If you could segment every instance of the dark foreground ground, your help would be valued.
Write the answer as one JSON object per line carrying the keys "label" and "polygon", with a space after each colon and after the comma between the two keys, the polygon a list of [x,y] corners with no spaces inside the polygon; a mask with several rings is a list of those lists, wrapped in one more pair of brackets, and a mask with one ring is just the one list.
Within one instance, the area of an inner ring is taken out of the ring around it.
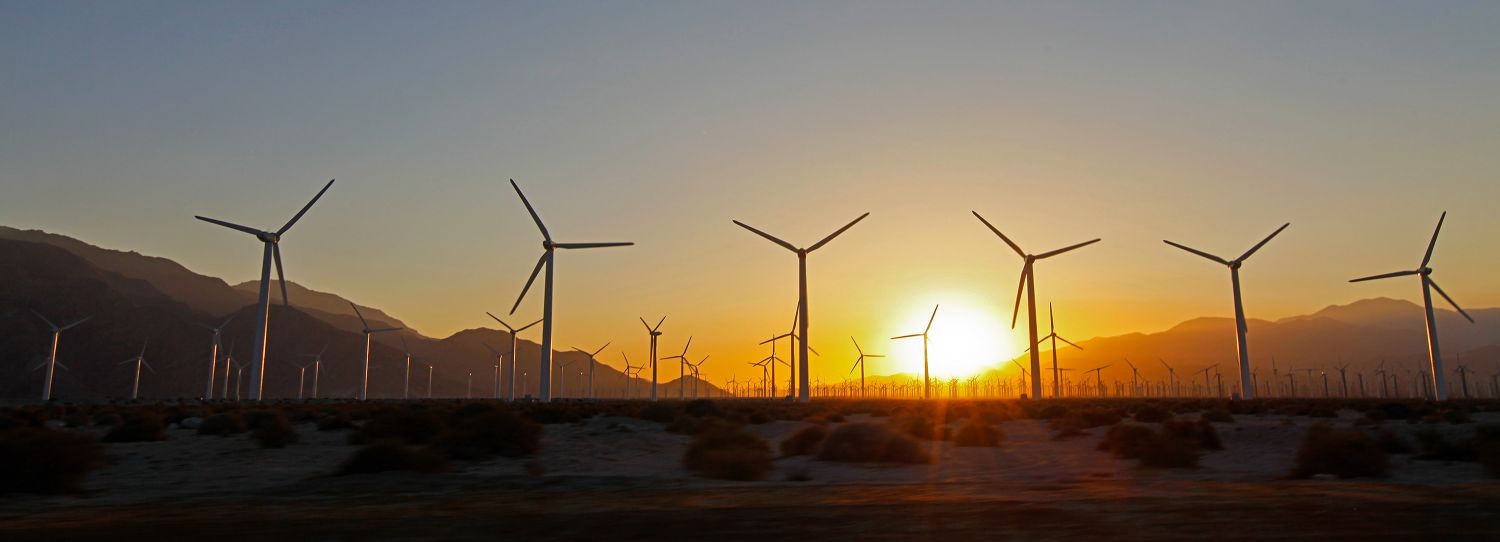
{"label": "dark foreground ground", "polygon": [[[381,479],[320,481],[250,496],[212,501],[96,506],[83,502],[67,509],[25,514],[0,513],[0,539],[9,541],[85,539],[130,540],[307,540],[762,540],[790,536],[825,536],[863,540],[1199,540],[1210,538],[1229,540],[1494,540],[1500,537],[1500,483],[1435,486],[1316,481],[1258,483],[1186,481],[1105,481],[1003,488],[968,484],[811,486],[792,484],[746,488],[642,488],[629,481],[552,479],[508,487],[486,487],[482,481],[416,493],[359,494],[366,489],[402,484],[404,475],[392,474]],[[411,485],[428,485],[413,477]]]}

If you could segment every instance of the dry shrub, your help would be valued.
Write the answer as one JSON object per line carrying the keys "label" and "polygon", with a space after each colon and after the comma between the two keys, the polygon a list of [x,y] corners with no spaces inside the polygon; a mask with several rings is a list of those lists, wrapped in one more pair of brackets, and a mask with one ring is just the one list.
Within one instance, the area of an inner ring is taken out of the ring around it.
{"label": "dry shrub", "polygon": [[722,417],[724,414],[713,401],[706,399],[695,399],[685,404],[682,410],[685,415],[697,417]]}
{"label": "dry shrub", "polygon": [[1341,478],[1370,477],[1383,477],[1388,474],[1390,467],[1388,456],[1376,442],[1360,431],[1336,430],[1325,424],[1317,424],[1309,429],[1296,457],[1296,464],[1291,474],[1294,478],[1307,478],[1320,474],[1331,474]]}
{"label": "dry shrub", "polygon": [[702,477],[714,479],[745,481],[764,480],[772,469],[770,446],[764,440],[738,426],[718,425],[697,435],[685,451],[682,461],[684,467]]}
{"label": "dry shrub", "polygon": [[813,455],[816,451],[828,434],[828,430],[824,425],[812,424],[807,424],[780,443],[780,449],[783,456]]}
{"label": "dry shrub", "polygon": [[324,415],[317,422],[317,431],[333,431],[355,429],[356,427],[348,413],[340,412]]}
{"label": "dry shrub", "polygon": [[1197,466],[1201,452],[1197,442],[1189,439],[1175,438],[1159,433],[1152,435],[1142,443],[1140,462],[1142,466],[1160,468],[1192,468]]}
{"label": "dry shrub", "polygon": [[380,441],[389,441],[412,445],[420,445],[428,443],[442,432],[445,424],[432,412],[403,409],[389,409],[379,412],[349,435],[349,444],[368,444]]}
{"label": "dry shrub", "polygon": [[869,423],[852,423],[838,426],[826,437],[816,456],[818,460],[849,462],[886,462],[919,464],[932,462],[932,458],[923,448],[920,442],[908,434],[892,430],[888,425]]}
{"label": "dry shrub", "polygon": [[74,493],[80,491],[82,482],[91,471],[103,465],[103,447],[91,437],[74,433],[26,427],[19,427],[0,432],[0,495],[18,492],[48,494]]}
{"label": "dry shrub", "polygon": [[105,434],[103,441],[113,443],[162,441],[167,438],[162,417],[155,412],[147,411],[138,411],[129,414],[119,423],[115,425]]}
{"label": "dry shrub", "polygon": [[278,411],[274,416],[264,416],[258,419],[251,436],[262,448],[282,448],[289,444],[297,442],[300,436],[289,420]]}
{"label": "dry shrub", "polygon": [[1222,442],[1215,428],[1209,422],[1201,421],[1169,421],[1162,424],[1162,435],[1172,438],[1194,441],[1201,450],[1224,450]]}
{"label": "dry shrub", "polygon": [[484,460],[496,455],[506,457],[521,457],[535,454],[540,448],[542,425],[507,411],[495,411],[490,413],[471,417],[458,422],[434,440],[434,446],[449,457],[462,460]]}
{"label": "dry shrub", "polygon": [[1116,410],[1104,408],[1081,408],[1072,410],[1060,418],[1053,418],[1049,425],[1055,430],[1063,431],[1074,430],[1079,430],[1112,425],[1118,422],[1122,418]]}
{"label": "dry shrub", "polygon": [[661,423],[669,423],[675,420],[679,414],[678,409],[663,403],[652,403],[642,408],[638,413],[637,417],[643,420]]}
{"label": "dry shrub", "polygon": [[1218,423],[1234,423],[1236,422],[1233,416],[1228,410],[1222,409],[1212,409],[1203,412],[1200,417],[1202,421]]}
{"label": "dry shrub", "polygon": [[1407,454],[1412,453],[1413,449],[1406,439],[1396,432],[1389,429],[1383,429],[1376,434],[1376,442],[1379,447],[1388,454]]}
{"label": "dry shrub", "polygon": [[198,428],[197,433],[201,435],[209,435],[224,436],[246,432],[244,421],[237,413],[219,413],[205,418]]}
{"label": "dry shrub", "polygon": [[919,439],[930,440],[947,440],[950,436],[947,426],[936,424],[926,413],[906,413],[896,417],[890,422],[892,426],[905,433]]}
{"label": "dry shrub", "polygon": [[1172,419],[1173,416],[1171,412],[1157,405],[1148,404],[1140,407],[1133,413],[1133,420],[1140,423],[1160,423]]}
{"label": "dry shrub", "polygon": [[954,434],[953,439],[954,445],[960,447],[999,447],[1005,438],[1004,431],[991,425],[982,417],[976,414],[965,421]]}
{"label": "dry shrub", "polygon": [[1473,461],[1477,459],[1471,446],[1466,446],[1467,443],[1454,443],[1437,430],[1432,428],[1423,428],[1413,434],[1423,449],[1416,459],[1444,461]]}
{"label": "dry shrub", "polygon": [[366,474],[391,471],[440,472],[447,470],[447,460],[441,455],[429,449],[404,446],[393,442],[385,441],[361,448],[344,461],[336,471],[336,475]]}
{"label": "dry shrub", "polygon": [[1123,422],[1113,426],[1106,432],[1105,437],[1098,446],[1098,450],[1111,452],[1115,458],[1138,459],[1145,453],[1146,442],[1155,436],[1153,429],[1143,424],[1127,422]]}

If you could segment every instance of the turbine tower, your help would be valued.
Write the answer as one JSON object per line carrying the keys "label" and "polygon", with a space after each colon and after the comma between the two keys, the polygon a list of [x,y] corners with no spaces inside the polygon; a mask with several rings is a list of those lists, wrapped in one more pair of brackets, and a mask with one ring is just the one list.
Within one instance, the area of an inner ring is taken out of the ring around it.
{"label": "turbine tower", "polygon": [[1424,256],[1416,270],[1394,272],[1354,279],[1349,282],[1358,282],[1414,275],[1419,276],[1422,282],[1422,287],[1428,340],[1431,376],[1428,384],[1430,388],[1431,396],[1437,400],[1446,400],[1448,395],[1440,350],[1431,292],[1435,290],[1469,322],[1474,323],[1473,318],[1466,312],[1447,294],[1443,291],[1431,277],[1433,270],[1429,266],[1442,224],[1446,216],[1445,211],[1440,217]]}
{"label": "turbine tower", "polygon": [[657,360],[658,350],[657,352],[658,338],[663,334],[659,330],[666,318],[664,315],[654,327],[648,324],[643,317],[639,318],[644,327],[645,326],[650,336],[650,364],[652,369],[651,390],[651,401],[658,401],[657,378],[658,380]]}
{"label": "turbine tower", "polygon": [[609,341],[607,343],[591,353],[574,346],[574,350],[587,356],[589,361],[588,377],[587,394],[586,398],[591,400],[595,398],[594,387],[595,380],[594,376],[597,363],[596,356],[610,345]]}
{"label": "turbine tower", "polygon": [[859,355],[850,371],[851,375],[856,367],[860,372],[860,395],[862,399],[866,396],[865,375],[865,362],[866,358],[881,358],[885,357],[884,355],[872,354],[865,354],[855,339],[851,336],[852,341]]}
{"label": "turbine tower", "polygon": [[799,272],[800,343],[797,399],[801,402],[810,402],[810,385],[808,373],[809,313],[807,286],[807,255],[823,246],[868,216],[866,212],[843,227],[807,248],[800,248],[736,220],[734,223],[796,254],[798,258]]}
{"label": "turbine tower", "polygon": [[361,322],[365,342],[361,388],[359,398],[362,401],[367,399],[368,395],[368,379],[372,341],[372,335],[380,333],[398,331],[403,328],[400,327],[372,329],[362,315],[356,305],[351,302],[350,304]]}
{"label": "turbine tower", "polygon": [[511,361],[510,375],[510,384],[508,388],[508,392],[507,400],[511,401],[515,401],[517,362],[516,354],[518,342],[517,335],[522,332],[542,322],[540,319],[524,326],[520,328],[514,328],[499,318],[490,313],[485,313],[506,328],[510,335],[510,350],[507,358]]}
{"label": "turbine tower", "polygon": [[[238,314],[234,313],[227,318],[217,327],[211,326],[207,324],[198,324],[201,326],[212,331],[210,375],[204,396],[205,401],[213,399],[213,389],[216,378],[218,354],[222,344],[222,331]],[[228,376],[226,372],[225,379]]]}
{"label": "turbine tower", "polygon": [[1242,399],[1254,399],[1255,393],[1252,384],[1250,362],[1246,337],[1248,329],[1243,307],[1239,271],[1244,261],[1290,225],[1286,223],[1237,258],[1230,260],[1164,239],[1164,243],[1196,255],[1227,266],[1230,271],[1236,324],[1237,353],[1240,373],[1241,395]]}
{"label": "turbine tower", "polygon": [[931,382],[929,368],[929,354],[928,350],[929,337],[928,335],[933,324],[939,305],[935,305],[934,309],[927,325],[923,332],[914,334],[892,337],[892,340],[920,337],[922,338],[924,362],[924,399],[931,399]]}
{"label": "turbine tower", "polygon": [[[1029,320],[1029,344],[1034,346],[1039,342],[1036,315],[1034,265],[1036,261],[1059,255],[1101,241],[1098,238],[1069,246],[1035,255],[1027,253],[976,212],[971,211],[976,217],[1020,256],[1024,259],[1013,317],[1012,328],[1016,326],[1021,300],[1021,291],[1025,290]],[[1032,398],[1039,398],[1042,390],[1040,379],[1034,377],[1042,371],[1038,348],[1032,348],[1030,355],[1032,378]]]}
{"label": "turbine tower", "polygon": [[194,217],[201,220],[255,236],[263,243],[263,263],[260,279],[257,309],[256,337],[252,346],[252,356],[250,361],[251,375],[253,382],[248,391],[251,400],[258,401],[262,399],[262,392],[269,316],[270,274],[271,266],[274,259],[284,306],[289,304],[279,248],[279,243],[282,237],[321,197],[335,181],[331,179],[305,206],[284,225],[275,232],[264,231],[228,222],[201,216]]}
{"label": "turbine tower", "polygon": [[542,324],[542,340],[539,364],[539,400],[543,402],[551,401],[551,376],[553,313],[553,289],[554,249],[581,249],[626,246],[632,246],[631,242],[573,243],[554,243],[545,225],[513,179],[509,182],[522,201],[543,237],[542,245],[544,250],[527,282],[510,312],[513,316],[535,280],[545,266],[546,274],[544,281],[544,302]]}
{"label": "turbine tower", "polygon": [[55,369],[58,364],[57,357],[57,350],[61,332],[68,330],[88,321],[91,317],[86,317],[64,326],[60,327],[35,310],[31,312],[44,321],[52,331],[52,340],[45,381],[42,400],[48,402],[51,398]]}
{"label": "turbine tower", "polygon": [[135,363],[134,374],[134,379],[132,389],[131,399],[136,400],[138,396],[141,372],[143,366],[154,374],[155,372],[154,368],[144,361],[144,353],[147,345],[143,343],[142,350],[135,356],[122,362],[121,365]]}
{"label": "turbine tower", "polygon": [[690,336],[684,348],[683,352],[679,355],[662,358],[663,361],[677,359],[680,363],[679,392],[679,399],[685,399],[685,387],[686,367],[688,363],[687,354],[693,338]]}

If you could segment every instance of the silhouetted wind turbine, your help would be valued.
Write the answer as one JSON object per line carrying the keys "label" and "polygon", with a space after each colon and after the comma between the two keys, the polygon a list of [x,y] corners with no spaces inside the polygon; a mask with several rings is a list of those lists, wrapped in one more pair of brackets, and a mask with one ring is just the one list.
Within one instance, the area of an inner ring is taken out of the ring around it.
{"label": "silhouetted wind turbine", "polygon": [[650,365],[652,369],[651,390],[651,401],[658,401],[658,385],[657,352],[658,338],[663,334],[659,330],[666,318],[664,315],[654,327],[650,325],[641,316],[640,321],[646,328],[650,337]]}
{"label": "silhouetted wind turbine", "polygon": [[284,305],[289,304],[279,249],[279,243],[282,237],[321,197],[335,181],[331,179],[305,206],[284,225],[275,232],[265,231],[202,216],[195,216],[197,219],[252,235],[263,243],[263,261],[258,294],[256,334],[252,349],[251,367],[253,384],[249,387],[250,400],[261,401],[266,349],[266,338],[268,330],[270,283],[270,270],[274,259]]}
{"label": "silhouetted wind turbine", "polygon": [[1169,389],[1171,392],[1173,397],[1180,395],[1175,378],[1175,369],[1164,361],[1165,360],[1159,358],[1159,362],[1169,371]]}
{"label": "silhouetted wind turbine", "polygon": [[[1036,261],[1059,255],[1101,241],[1098,238],[1036,255],[1027,253],[976,212],[971,211],[976,217],[1020,256],[1024,259],[1013,317],[1012,328],[1016,327],[1021,301],[1021,291],[1025,290],[1029,321],[1029,344],[1035,346],[1039,342],[1036,315],[1034,266]],[[1041,373],[1041,363],[1038,348],[1031,348],[1031,367],[1033,376]],[[1042,389],[1040,379],[1032,378],[1032,398],[1040,397]]]}
{"label": "silhouetted wind turbine", "polygon": [[596,356],[610,345],[609,341],[607,343],[591,353],[574,346],[574,350],[587,356],[589,361],[587,399],[594,399],[594,384],[595,380],[594,376],[597,363]]}
{"label": "silhouetted wind turbine", "polygon": [[701,365],[709,359],[710,355],[706,355],[696,363],[688,362],[688,366],[690,370],[691,375],[694,379],[693,384],[692,395],[695,399],[699,397],[699,393],[698,389],[700,382],[707,383],[702,381],[700,370]]}
{"label": "silhouetted wind turbine", "polygon": [[1127,358],[1123,358],[1126,363],[1130,368],[1132,372],[1132,396],[1136,396],[1140,395],[1139,378],[1139,370]]}
{"label": "silhouetted wind turbine", "polygon": [[1475,322],[1450,296],[1443,291],[1431,277],[1433,270],[1429,265],[1441,227],[1446,216],[1446,211],[1440,217],[1424,256],[1416,270],[1400,271],[1354,279],[1349,282],[1358,282],[1389,278],[1415,275],[1421,277],[1428,340],[1431,376],[1430,387],[1433,397],[1437,400],[1447,400],[1447,393],[1443,363],[1441,357],[1431,293],[1434,289],[1470,323]]}
{"label": "silhouetted wind turbine", "polygon": [[675,359],[680,361],[679,393],[679,399],[683,399],[686,397],[685,390],[686,367],[688,362],[686,356],[691,345],[692,339],[691,335],[685,345],[683,352],[680,355],[661,358],[663,361]]}
{"label": "silhouetted wind turbine", "polygon": [[542,322],[540,319],[524,326],[520,328],[514,328],[499,318],[490,313],[485,313],[506,328],[510,335],[510,349],[508,354],[508,358],[511,363],[509,374],[510,378],[510,384],[508,387],[507,400],[511,401],[515,401],[517,362],[516,352],[517,350],[518,340],[517,335],[521,332]]}
{"label": "silhouetted wind turbine", "polygon": [[884,355],[872,354],[866,354],[851,335],[851,341],[853,342],[858,354],[856,361],[850,372],[852,374],[855,368],[860,369],[860,395],[862,398],[866,396],[865,379],[865,362],[866,358],[881,358],[885,357]]}
{"label": "silhouetted wind turbine", "polygon": [[212,331],[210,377],[208,380],[204,398],[210,401],[213,397],[213,386],[216,379],[218,355],[221,347],[222,331],[237,315],[237,313],[233,313],[227,318],[217,327],[206,324],[198,324],[201,326]]}
{"label": "silhouetted wind turbine", "polygon": [[1230,260],[1180,244],[1167,240],[1164,243],[1226,266],[1230,269],[1236,323],[1237,353],[1241,379],[1241,394],[1244,399],[1253,399],[1255,391],[1251,386],[1250,365],[1246,335],[1248,330],[1242,300],[1239,271],[1244,261],[1290,225],[1286,223],[1237,258]]}
{"label": "silhouetted wind turbine", "polygon": [[924,399],[931,399],[931,382],[929,370],[929,354],[928,350],[929,338],[929,333],[934,321],[939,305],[935,305],[934,309],[930,317],[929,322],[923,332],[919,333],[892,337],[892,340],[920,337],[922,338],[924,362]]}
{"label": "silhouetted wind turbine", "polygon": [[[1049,303],[1049,335],[1039,338],[1039,341],[1044,341],[1051,340],[1051,346],[1050,351],[1052,359],[1052,367],[1054,379],[1054,390],[1053,397],[1061,397],[1060,392],[1060,371],[1057,358],[1058,348],[1055,343],[1059,340],[1082,351],[1082,347],[1062,337],[1056,333],[1055,324],[1055,320],[1052,303]],[[1039,342],[1037,344],[1033,346],[1039,346]]]}
{"label": "silhouetted wind turbine", "polygon": [[306,364],[304,365],[299,365],[299,380],[298,399],[299,401],[304,399],[305,382],[305,369],[313,364]]}
{"label": "silhouetted wind turbine", "polygon": [[1096,375],[1096,379],[1098,394],[1102,396],[1105,388],[1102,382],[1102,370],[1112,366],[1112,364],[1106,364],[1106,365],[1089,370],[1084,372],[1085,376],[1089,372],[1094,372]]}
{"label": "silhouetted wind turbine", "polygon": [[141,374],[141,370],[143,366],[154,374],[155,372],[154,368],[144,361],[144,353],[146,349],[144,342],[142,348],[138,354],[134,357],[121,362],[121,365],[131,363],[135,363],[134,374],[134,378],[132,390],[131,399],[134,400],[138,398],[138,394]]}
{"label": "silhouetted wind turbine", "polygon": [[33,310],[34,314],[48,325],[52,332],[52,341],[47,368],[42,400],[47,401],[51,400],[55,369],[58,364],[57,357],[57,351],[61,333],[87,321],[92,317],[86,317],[64,326],[59,327],[40,313]]}
{"label": "silhouetted wind turbine", "polygon": [[351,302],[350,304],[361,322],[365,342],[361,388],[359,398],[361,400],[367,400],[369,366],[373,334],[397,331],[401,330],[401,327],[384,328],[372,329],[366,320],[364,319],[357,306]]}
{"label": "silhouetted wind turbine", "polygon": [[494,384],[493,387],[493,399],[500,399],[501,379],[501,373],[504,362],[504,356],[497,350],[486,343],[481,341],[481,343],[486,349],[490,351],[495,358]]}
{"label": "silhouetted wind turbine", "polygon": [[542,340],[539,364],[539,400],[543,402],[551,401],[551,375],[553,312],[553,289],[554,249],[581,249],[626,246],[632,246],[633,242],[573,243],[554,243],[545,225],[513,179],[509,182],[522,201],[543,237],[542,245],[544,250],[527,282],[510,312],[513,315],[528,292],[530,287],[545,266],[546,272],[543,288],[544,294]]}
{"label": "silhouetted wind turbine", "polygon": [[317,354],[303,355],[306,357],[312,357],[314,360],[312,365],[314,366],[314,383],[312,393],[312,398],[317,400],[318,396],[319,382],[320,379],[322,355],[326,352],[327,346],[326,344]]}
{"label": "silhouetted wind turbine", "polygon": [[736,220],[734,223],[796,254],[799,262],[799,297],[801,346],[799,359],[797,400],[801,402],[810,402],[810,384],[808,373],[809,307],[807,289],[806,259],[808,254],[820,248],[868,216],[867,212],[808,248],[799,248],[785,241]]}

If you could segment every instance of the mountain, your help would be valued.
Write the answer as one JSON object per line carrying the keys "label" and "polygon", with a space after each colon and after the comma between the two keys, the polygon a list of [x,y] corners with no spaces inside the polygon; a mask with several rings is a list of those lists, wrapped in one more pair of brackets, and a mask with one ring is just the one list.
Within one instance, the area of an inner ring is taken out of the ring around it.
{"label": "mountain", "polygon": [[[351,301],[334,294],[312,290],[289,280],[287,286],[288,294],[295,305],[300,309],[314,311],[336,317],[347,317],[357,324],[357,315],[351,307]],[[372,327],[400,327],[419,334],[416,330],[411,330],[406,324],[377,308],[359,305],[359,310]],[[233,286],[233,289],[245,297],[247,303],[254,303],[259,294],[259,281],[247,281]],[[280,289],[273,283],[271,298],[274,303],[280,301]]]}

